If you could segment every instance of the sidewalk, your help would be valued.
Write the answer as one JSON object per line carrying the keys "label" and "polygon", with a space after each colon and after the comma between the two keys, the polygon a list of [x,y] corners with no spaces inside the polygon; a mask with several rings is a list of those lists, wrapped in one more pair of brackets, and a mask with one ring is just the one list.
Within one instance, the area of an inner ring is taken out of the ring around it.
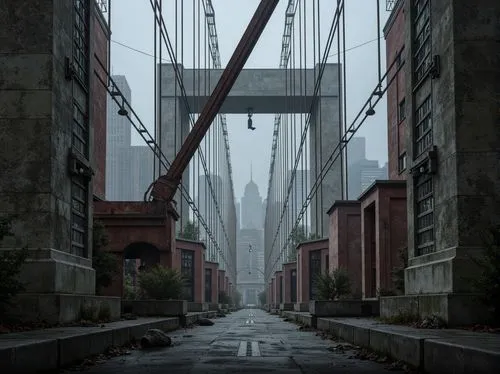
{"label": "sidewalk", "polygon": [[[33,373],[44,370],[52,370],[64,367],[93,355],[102,353],[108,348],[114,346],[121,346],[129,342],[133,339],[140,339],[148,329],[160,329],[166,331],[174,331],[182,325],[179,317],[151,317],[107,323],[97,327],[64,327],[5,334],[0,334],[0,373]],[[195,323],[199,318],[212,317],[216,312],[202,312],[198,313],[188,313],[186,320],[187,324]]]}
{"label": "sidewalk", "polygon": [[421,329],[405,326],[384,324],[375,319],[355,318],[315,318],[308,313],[288,312],[283,312],[283,315],[293,321],[297,321],[324,331],[330,332],[339,338],[355,345],[371,349],[377,352],[405,362],[430,373],[465,373],[490,373],[497,372],[500,367],[500,334],[481,333],[455,329]]}

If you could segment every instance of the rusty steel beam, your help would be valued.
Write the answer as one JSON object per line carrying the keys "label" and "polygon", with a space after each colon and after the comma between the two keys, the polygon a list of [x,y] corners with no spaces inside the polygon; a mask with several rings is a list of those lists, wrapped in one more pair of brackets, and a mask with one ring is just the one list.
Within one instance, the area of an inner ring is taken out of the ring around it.
{"label": "rusty steel beam", "polygon": [[273,13],[279,1],[280,0],[261,0],[261,1],[241,39],[234,52],[227,66],[223,72],[215,88],[203,109],[193,128],[188,135],[179,152],[173,161],[166,175],[160,176],[154,183],[151,193],[151,197],[156,200],[172,201],[183,174],[216,116],[234,84]]}

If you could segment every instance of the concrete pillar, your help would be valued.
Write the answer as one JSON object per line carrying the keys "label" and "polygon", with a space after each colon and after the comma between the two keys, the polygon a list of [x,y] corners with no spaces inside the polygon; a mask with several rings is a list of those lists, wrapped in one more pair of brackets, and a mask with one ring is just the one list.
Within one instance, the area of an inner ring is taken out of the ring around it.
{"label": "concrete pillar", "polygon": [[359,201],[336,201],[329,211],[330,218],[329,241],[329,272],[341,268],[347,271],[351,284],[351,293],[354,298],[361,298],[362,290],[362,270],[361,247],[361,210]]}
{"label": "concrete pillar", "polygon": [[[25,247],[29,249],[32,260],[25,264],[21,273],[21,279],[26,285],[26,292],[48,294],[95,294],[95,273],[91,266],[92,220],[92,182],[90,176],[71,176],[72,165],[77,165],[76,172],[81,169],[90,170],[93,151],[93,125],[89,93],[75,80],[65,79],[65,57],[73,57],[73,2],[61,3],[47,0],[23,3],[24,11],[18,12],[19,2],[7,0],[0,3],[0,72],[0,136],[2,147],[0,162],[0,214],[5,215],[16,215],[12,223],[15,236],[6,238],[0,245],[1,249],[14,250]],[[75,156],[78,152],[71,150],[73,134],[75,130],[73,114],[76,104],[87,118],[77,118],[87,130],[85,142],[82,146],[85,155]],[[84,231],[78,241],[83,247],[77,247],[72,239],[72,230],[75,205],[79,210],[78,226]],[[73,198],[78,188],[81,198],[77,203]],[[91,65],[88,69],[89,78],[94,75]],[[88,78],[84,84],[89,88],[91,83]],[[93,54],[94,46],[91,46],[89,54]]]}
{"label": "concrete pillar", "polygon": [[[309,134],[309,151],[311,176],[310,186],[314,185],[316,179],[320,176],[321,170],[340,141],[341,135],[341,121],[340,117],[341,111],[340,98],[341,86],[338,74],[338,64],[327,64],[324,69],[320,91],[311,115]],[[329,225],[327,212],[335,200],[342,200],[342,157],[339,156],[337,160],[325,176],[321,184],[311,202],[311,231],[323,237],[328,236],[328,229]]]}
{"label": "concrete pillar", "polygon": [[[190,125],[189,114],[186,105],[181,97],[181,90],[177,82],[174,69],[173,64],[162,64],[160,70],[161,70],[160,81],[160,103],[159,118],[160,124],[157,130],[157,141],[161,150],[171,164],[180,149],[184,140],[190,132]],[[181,218],[177,223],[177,232],[179,232],[187,222],[189,217],[189,206],[183,198],[179,190],[174,198],[177,203],[177,210]],[[189,190],[190,180],[189,166],[183,174],[182,184]],[[166,173],[166,169],[162,167],[160,169],[161,174]],[[183,66],[179,64],[179,69],[182,74],[183,70]]]}
{"label": "concrete pillar", "polygon": [[[291,287],[292,275],[292,271],[296,271],[297,263],[295,262],[291,262],[283,265],[283,303],[291,303],[292,301],[292,291]],[[295,298],[296,300],[296,295]]]}
{"label": "concrete pillar", "polygon": [[[500,80],[495,78],[500,74],[497,17],[500,7],[500,2],[492,0],[483,0],[470,4],[448,0],[431,3],[431,25],[432,55],[440,56],[440,76],[435,79],[425,78],[417,89],[411,64],[407,72],[407,96],[414,98],[409,113],[409,127],[416,127],[416,114],[418,107],[429,94],[431,98],[432,143],[436,148],[436,165],[434,173],[427,170],[430,160],[427,152],[414,158],[411,169],[429,174],[432,182],[434,224],[432,234],[433,245],[423,253],[416,248],[418,222],[416,218],[416,177],[408,185],[408,241],[409,263],[405,276],[407,294],[448,293],[465,293],[473,291],[470,277],[474,275],[475,267],[472,258],[479,254],[484,244],[481,239],[481,232],[500,222],[500,174],[498,165],[500,144],[498,117],[498,93],[500,89]],[[413,132],[408,132],[408,144],[409,154],[417,152],[416,139],[412,139]],[[407,17],[406,32],[408,41],[413,37],[412,17]],[[407,9],[409,14],[415,9]]]}

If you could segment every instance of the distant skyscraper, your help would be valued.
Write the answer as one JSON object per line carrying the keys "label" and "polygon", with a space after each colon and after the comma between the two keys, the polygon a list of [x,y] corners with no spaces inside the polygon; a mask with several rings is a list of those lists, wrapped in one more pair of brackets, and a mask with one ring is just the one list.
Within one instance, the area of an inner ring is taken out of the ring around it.
{"label": "distant skyscraper", "polygon": [[145,192],[153,181],[153,161],[154,155],[151,149],[147,146],[131,146],[130,149],[131,162],[130,166],[132,169],[130,174],[131,178],[130,183],[131,183],[132,193],[131,200],[136,201],[143,201]]}
{"label": "distant skyscraper", "polygon": [[262,197],[260,196],[257,184],[253,181],[252,174],[251,179],[249,183],[245,186],[245,190],[244,195],[241,200],[241,218],[242,222],[241,227],[243,229],[263,229],[262,201]]}
{"label": "distant skyscraper", "polygon": [[368,160],[364,159],[350,165],[348,172],[348,198],[352,200],[357,199],[366,189],[372,185],[375,180],[383,180],[387,179],[387,166],[379,167],[379,162],[376,160]]}
{"label": "distant skyscraper", "polygon": [[354,137],[347,143],[347,155],[348,165],[350,165],[366,159],[366,139],[363,137]]}
{"label": "distant skyscraper", "polygon": [[[131,126],[129,120],[124,116],[118,114],[119,107],[108,94],[107,103],[107,135],[106,178],[106,199],[114,201],[119,200],[132,200],[132,186],[130,180],[130,173],[131,157],[130,153],[131,137]],[[125,76],[119,75],[112,77],[115,82],[127,101],[131,103],[131,91]]]}
{"label": "distant skyscraper", "polygon": [[235,204],[236,214],[236,229],[237,231],[240,230],[241,222],[241,216],[240,218],[241,210],[241,206],[240,202],[236,202]]}

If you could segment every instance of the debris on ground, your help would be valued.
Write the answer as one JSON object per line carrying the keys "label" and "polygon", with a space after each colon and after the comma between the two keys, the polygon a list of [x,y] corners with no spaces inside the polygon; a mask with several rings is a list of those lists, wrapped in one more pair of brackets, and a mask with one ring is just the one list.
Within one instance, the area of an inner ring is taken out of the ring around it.
{"label": "debris on ground", "polygon": [[108,348],[104,353],[92,356],[85,359],[79,363],[61,371],[61,372],[72,371],[82,371],[86,370],[91,367],[96,365],[101,364],[114,357],[129,355],[135,350],[139,348],[135,341],[127,344],[123,346],[118,347],[114,346]]}
{"label": "debris on ground", "polygon": [[149,329],[140,340],[141,346],[143,348],[163,347],[172,346],[172,341],[170,337],[166,333],[159,329]]}
{"label": "debris on ground", "polygon": [[210,326],[214,325],[214,322],[209,319],[205,318],[201,318],[197,320],[197,324],[200,326]]}

